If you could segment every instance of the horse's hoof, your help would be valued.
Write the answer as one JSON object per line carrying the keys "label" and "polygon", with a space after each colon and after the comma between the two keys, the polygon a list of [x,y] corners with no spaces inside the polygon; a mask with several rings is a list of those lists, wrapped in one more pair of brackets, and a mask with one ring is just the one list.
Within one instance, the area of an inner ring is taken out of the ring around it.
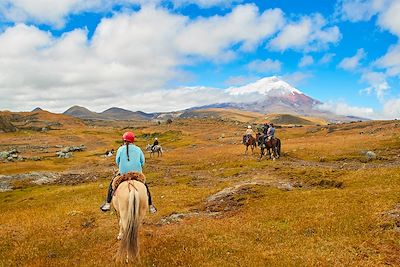
{"label": "horse's hoof", "polygon": [[119,233],[117,237],[117,240],[121,240],[122,238],[122,233]]}

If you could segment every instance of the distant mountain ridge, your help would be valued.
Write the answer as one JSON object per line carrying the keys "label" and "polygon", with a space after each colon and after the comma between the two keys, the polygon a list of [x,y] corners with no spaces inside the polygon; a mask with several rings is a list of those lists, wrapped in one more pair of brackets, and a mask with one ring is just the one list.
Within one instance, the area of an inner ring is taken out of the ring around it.
{"label": "distant mountain ridge", "polygon": [[78,106],[73,106],[65,111],[63,114],[72,116],[77,117],[82,119],[103,120],[149,120],[153,118],[155,114],[150,114],[139,111],[135,112],[117,107],[113,107],[106,110],[100,113],[94,112],[84,107]]}
{"label": "distant mountain ridge", "polygon": [[[255,112],[261,114],[290,114],[298,116],[318,117],[333,122],[342,121],[365,120],[367,119],[350,116],[340,116],[328,111],[322,110],[318,107],[324,103],[307,95],[276,76],[262,78],[255,82],[239,87],[231,87],[224,90],[228,99],[252,99],[251,101],[215,103],[208,105],[193,107],[179,111],[156,113],[147,113],[139,111],[135,112],[117,107],[113,107],[99,113],[91,111],[84,107],[78,106],[73,106],[63,113],[69,115],[83,119],[106,120],[166,120],[166,119],[198,117],[199,113],[189,111],[198,110],[223,109],[242,110],[240,111]],[[214,111],[210,113],[205,112],[202,116],[213,113]]]}

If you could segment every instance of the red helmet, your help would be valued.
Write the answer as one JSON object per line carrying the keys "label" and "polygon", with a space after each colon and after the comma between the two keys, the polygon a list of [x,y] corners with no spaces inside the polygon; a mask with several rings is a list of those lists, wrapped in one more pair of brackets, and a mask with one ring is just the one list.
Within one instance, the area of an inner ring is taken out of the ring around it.
{"label": "red helmet", "polygon": [[125,132],[123,135],[123,140],[128,142],[133,143],[135,140],[135,136],[133,132]]}

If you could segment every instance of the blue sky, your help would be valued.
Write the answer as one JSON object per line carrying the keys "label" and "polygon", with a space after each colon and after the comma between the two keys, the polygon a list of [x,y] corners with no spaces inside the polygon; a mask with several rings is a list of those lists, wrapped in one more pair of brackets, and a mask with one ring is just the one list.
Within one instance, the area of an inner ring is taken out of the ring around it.
{"label": "blue sky", "polygon": [[268,76],[279,76],[306,94],[325,103],[323,108],[341,114],[380,118],[400,118],[400,45],[398,39],[400,35],[400,2],[395,0],[323,0],[317,1],[301,0],[297,1],[281,0],[268,1],[174,0],[167,1],[119,0],[110,1],[100,0],[85,1],[79,0],[38,0],[34,2],[26,0],[5,0],[0,4],[0,91],[3,96],[0,100],[0,109],[29,110],[37,106],[59,113],[74,104],[82,105],[98,112],[114,105],[133,110],[156,111],[167,111],[216,102],[237,101],[225,93],[225,88],[247,84]]}

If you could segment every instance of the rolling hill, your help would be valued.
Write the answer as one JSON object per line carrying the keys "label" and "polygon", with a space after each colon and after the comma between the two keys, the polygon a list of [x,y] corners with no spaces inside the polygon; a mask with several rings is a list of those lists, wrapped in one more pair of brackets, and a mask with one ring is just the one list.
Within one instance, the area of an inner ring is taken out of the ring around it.
{"label": "rolling hill", "polygon": [[94,112],[84,107],[78,106],[73,106],[64,112],[63,114],[72,116],[77,117],[82,119],[103,120],[148,120],[153,118],[153,114],[149,114],[139,111],[135,112],[117,107],[113,107],[106,110],[100,113]]}

